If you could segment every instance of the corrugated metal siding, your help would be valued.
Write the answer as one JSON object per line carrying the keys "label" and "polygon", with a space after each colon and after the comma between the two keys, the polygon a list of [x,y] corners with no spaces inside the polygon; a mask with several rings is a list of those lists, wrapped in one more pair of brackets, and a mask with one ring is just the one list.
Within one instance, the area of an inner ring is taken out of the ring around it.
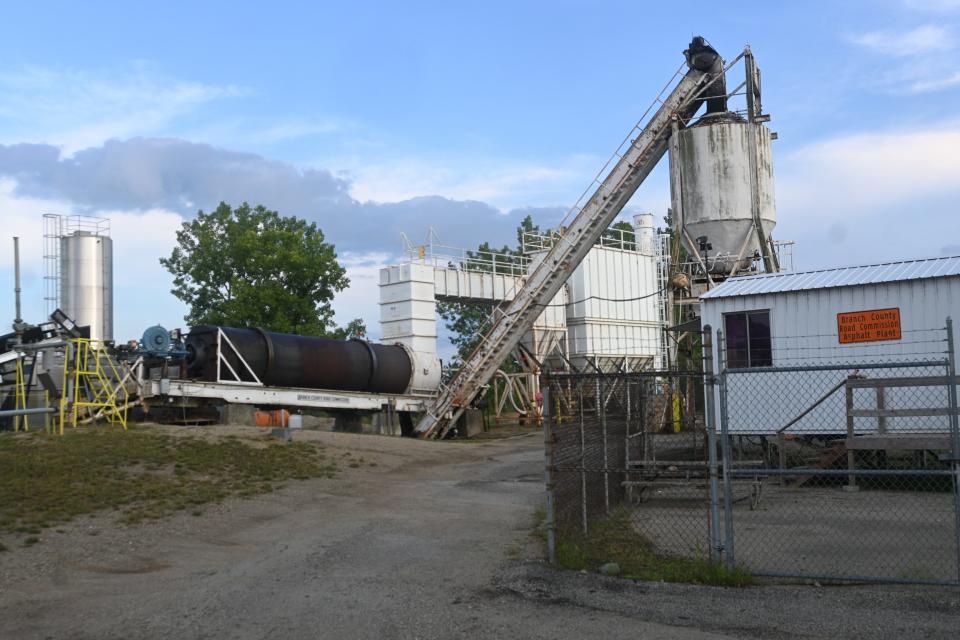
{"label": "corrugated metal siding", "polygon": [[875,284],[898,281],[960,276],[960,255],[951,257],[936,258],[801,272],[769,274],[731,278],[703,295],[700,299],[710,299],[761,294]]}
{"label": "corrugated metal siding", "polygon": [[660,333],[658,307],[659,296],[649,295],[657,290],[655,257],[635,252],[594,246],[568,280],[569,303],[567,307],[568,345],[570,355],[605,356],[623,355],[651,357],[660,352]]}
{"label": "corrugated metal siding", "polygon": [[[945,328],[947,315],[954,319],[954,342],[960,346],[960,277],[938,277],[930,279],[906,279],[882,283],[702,299],[701,310],[703,327],[710,326],[713,332],[723,328],[723,314],[745,311],[769,309],[774,367],[850,363],[853,370],[856,363],[926,360],[943,360],[946,356]],[[772,433],[810,405],[803,388],[783,388],[772,402],[759,392],[754,402],[741,402],[731,399],[729,429],[739,433]],[[837,334],[837,313],[892,308],[900,308],[903,340],[839,345]],[[769,389],[771,382],[770,374],[758,369],[754,372],[733,374],[741,387],[751,385],[758,390]],[[838,431],[842,431],[844,411],[842,395],[838,395],[817,410],[834,416]],[[785,385],[802,385],[804,377],[800,375],[785,380]],[[714,366],[719,368],[719,349],[714,349]],[[850,371],[837,371],[836,380],[842,380]],[[912,375],[902,371],[889,371],[885,375]],[[790,432],[801,433],[807,432],[801,425]],[[881,376],[884,370],[874,370],[870,375]],[[910,425],[903,419],[898,419],[900,425]]]}

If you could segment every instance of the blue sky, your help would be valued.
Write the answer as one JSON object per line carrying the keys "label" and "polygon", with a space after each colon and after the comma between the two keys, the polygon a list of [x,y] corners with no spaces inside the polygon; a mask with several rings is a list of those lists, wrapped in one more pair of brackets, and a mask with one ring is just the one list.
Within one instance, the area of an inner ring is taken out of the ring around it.
{"label": "blue sky", "polygon": [[[750,43],[763,70],[765,107],[779,136],[774,149],[779,224],[774,236],[797,241],[794,264],[799,268],[960,253],[960,115],[960,0],[879,0],[875,2],[789,2],[748,5],[603,2],[349,3],[136,3],[14,3],[5,8],[0,37],[0,208],[10,234],[23,236],[27,320],[39,321],[42,313],[41,213],[87,212],[111,216],[117,249],[116,338],[137,337],[149,324],[182,325],[183,308],[168,292],[171,281],[156,260],[169,252],[176,227],[198,209],[246,199],[318,221],[347,263],[354,285],[336,300],[339,321],[362,315],[377,337],[376,270],[400,254],[400,230],[417,239],[432,225],[451,245],[509,241],[518,220],[527,210],[547,225],[571,204],[677,67],[691,35],[703,34],[728,58]],[[635,196],[630,208],[663,214],[669,202],[665,166],[661,166]],[[10,258],[0,264],[0,277],[12,287]],[[12,318],[12,295],[0,300],[3,318]]]}

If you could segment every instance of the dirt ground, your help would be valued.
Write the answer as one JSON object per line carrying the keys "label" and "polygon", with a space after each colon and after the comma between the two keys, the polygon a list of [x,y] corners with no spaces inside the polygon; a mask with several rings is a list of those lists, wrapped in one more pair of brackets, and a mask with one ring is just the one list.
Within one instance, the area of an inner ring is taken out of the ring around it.
{"label": "dirt ground", "polygon": [[[955,637],[960,621],[960,594],[957,590],[878,587],[822,588],[778,585],[741,589],[631,582],[595,575],[555,571],[543,564],[541,544],[530,535],[534,511],[543,499],[541,434],[536,433],[489,441],[442,443],[337,433],[301,432],[295,437],[321,440],[335,458],[365,459],[357,468],[342,463],[337,478],[292,482],[278,492],[207,508],[201,517],[185,514],[136,526],[117,526],[109,516],[83,517],[55,533],[45,534],[41,544],[0,553],[0,638],[666,638]],[[230,431],[242,436],[251,430],[237,427]]]}

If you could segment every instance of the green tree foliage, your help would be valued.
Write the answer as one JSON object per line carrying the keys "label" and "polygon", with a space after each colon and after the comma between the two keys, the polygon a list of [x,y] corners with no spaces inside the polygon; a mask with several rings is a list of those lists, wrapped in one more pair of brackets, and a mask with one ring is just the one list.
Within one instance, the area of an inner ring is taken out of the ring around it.
{"label": "green tree foliage", "polygon": [[334,327],[331,300],[350,283],[337,260],[334,246],[324,241],[324,234],[315,224],[295,217],[283,217],[261,205],[253,207],[246,203],[234,208],[223,202],[211,213],[199,212],[195,219],[185,222],[177,233],[177,244],[169,257],[159,261],[174,277],[173,294],[189,306],[186,322],[191,325],[216,324],[244,327],[261,327],[268,330],[306,335],[345,337],[366,333],[362,321],[358,319],[341,329]]}

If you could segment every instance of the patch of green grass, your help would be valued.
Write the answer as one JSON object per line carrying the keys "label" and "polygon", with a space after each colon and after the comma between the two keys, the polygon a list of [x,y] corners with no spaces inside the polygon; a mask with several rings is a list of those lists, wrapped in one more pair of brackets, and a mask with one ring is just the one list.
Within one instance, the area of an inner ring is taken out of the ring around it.
{"label": "patch of green grass", "polygon": [[35,432],[28,434],[0,434],[0,533],[28,534],[34,539],[44,528],[55,527],[78,516],[110,510],[116,512],[119,522],[129,524],[166,517],[178,511],[198,512],[201,505],[220,502],[232,496],[248,497],[278,489],[285,480],[334,476],[337,466],[325,459],[322,446],[305,442],[253,444],[235,437],[211,440],[190,436],[169,436],[145,428],[121,429],[99,428],[72,431],[61,437]]}
{"label": "patch of green grass", "polygon": [[8,547],[2,543],[0,543],[0,552],[4,552],[8,550]]}
{"label": "patch of green grass", "polygon": [[537,540],[546,548],[547,540],[546,515],[546,507],[542,505],[535,509],[533,517],[533,527],[530,536]]}
{"label": "patch of green grass", "polygon": [[38,537],[32,536],[23,540],[23,545],[26,546],[31,546],[39,542],[40,540]]}
{"label": "patch of green grass", "polygon": [[656,551],[650,541],[635,530],[626,511],[620,511],[603,520],[592,523],[588,534],[557,532],[556,560],[558,565],[564,569],[595,571],[604,563],[615,562],[620,566],[622,576],[629,579],[652,581],[677,582],[740,587],[749,586],[755,583],[754,578],[741,569],[730,569],[724,565],[709,560],[666,555]]}

